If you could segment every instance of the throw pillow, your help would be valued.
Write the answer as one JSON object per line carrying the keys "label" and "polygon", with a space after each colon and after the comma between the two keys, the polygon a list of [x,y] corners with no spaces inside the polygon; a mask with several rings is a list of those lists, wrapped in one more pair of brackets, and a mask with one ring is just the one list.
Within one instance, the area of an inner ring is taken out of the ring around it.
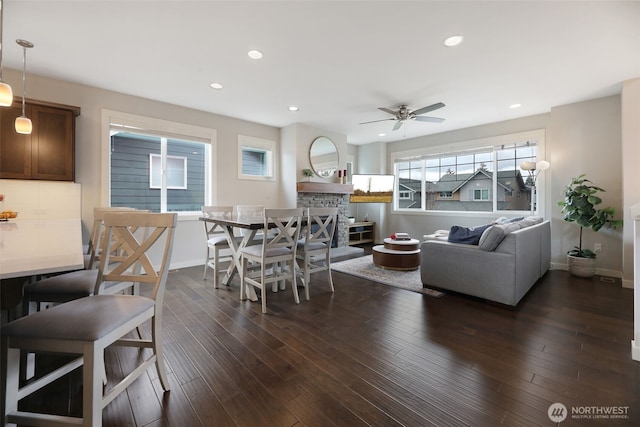
{"label": "throw pillow", "polygon": [[479,249],[487,251],[494,251],[504,238],[505,234],[504,230],[504,226],[498,224],[490,227],[484,231],[479,241]]}
{"label": "throw pillow", "polygon": [[482,235],[478,243],[479,249],[487,251],[494,251],[500,244],[507,234],[520,229],[520,226],[518,222],[514,223],[510,223],[501,225],[494,225],[487,229]]}
{"label": "throw pillow", "polygon": [[486,225],[478,226],[469,228],[455,225],[451,227],[448,238],[448,242],[455,243],[467,244],[472,245],[478,245],[483,232],[491,226],[491,223]]}

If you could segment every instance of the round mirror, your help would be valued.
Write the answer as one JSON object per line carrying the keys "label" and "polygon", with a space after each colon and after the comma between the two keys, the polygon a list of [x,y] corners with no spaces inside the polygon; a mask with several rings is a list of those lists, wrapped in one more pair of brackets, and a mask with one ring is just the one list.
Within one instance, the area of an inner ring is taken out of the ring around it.
{"label": "round mirror", "polygon": [[334,175],[338,167],[338,152],[336,147],[332,140],[326,137],[318,137],[312,142],[309,153],[311,166],[317,175],[324,178],[328,178]]}

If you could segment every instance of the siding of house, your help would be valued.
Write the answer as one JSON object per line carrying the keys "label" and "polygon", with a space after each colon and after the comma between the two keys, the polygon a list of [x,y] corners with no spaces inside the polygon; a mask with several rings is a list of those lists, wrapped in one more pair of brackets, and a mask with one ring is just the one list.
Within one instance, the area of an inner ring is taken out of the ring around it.
{"label": "siding of house", "polygon": [[[158,212],[160,208],[160,189],[150,188],[150,153],[160,154],[160,146],[157,138],[132,138],[115,134],[112,138],[111,167],[111,194],[112,206],[125,206]],[[204,148],[196,144],[168,139],[168,149],[167,154],[187,158],[187,189],[167,189],[167,210],[172,211],[198,211],[204,203],[204,182],[202,178],[204,174]]]}

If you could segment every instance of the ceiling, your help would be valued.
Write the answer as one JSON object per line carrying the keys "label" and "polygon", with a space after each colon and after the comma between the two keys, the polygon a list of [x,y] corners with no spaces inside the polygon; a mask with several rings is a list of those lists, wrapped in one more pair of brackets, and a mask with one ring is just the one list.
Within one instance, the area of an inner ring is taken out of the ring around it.
{"label": "ceiling", "polygon": [[[22,50],[13,40],[20,38],[31,41],[36,46],[27,53],[27,72],[279,127],[300,123],[347,135],[347,142],[356,144],[403,139],[548,112],[552,107],[619,93],[622,81],[640,76],[640,2],[442,1],[192,1],[58,1],[4,0],[4,68],[22,70]],[[393,133],[393,120],[364,125],[360,122],[391,118],[377,107],[397,108],[401,103],[415,109],[441,101],[447,106],[426,115],[447,119],[442,123],[409,122]],[[442,40],[460,33],[465,41],[457,47],[445,47]],[[254,48],[265,54],[259,61],[248,58],[247,52]],[[213,81],[224,85],[220,91],[208,87]],[[290,104],[300,107],[298,112],[287,111]],[[508,108],[518,102],[521,108]]]}

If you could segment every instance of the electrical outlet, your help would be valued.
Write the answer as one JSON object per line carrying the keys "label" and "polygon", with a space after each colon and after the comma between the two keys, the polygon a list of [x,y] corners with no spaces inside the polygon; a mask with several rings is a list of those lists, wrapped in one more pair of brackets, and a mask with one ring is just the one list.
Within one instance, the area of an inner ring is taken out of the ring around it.
{"label": "electrical outlet", "polygon": [[595,243],[594,246],[594,252],[598,252],[602,250],[602,247],[600,243]]}

